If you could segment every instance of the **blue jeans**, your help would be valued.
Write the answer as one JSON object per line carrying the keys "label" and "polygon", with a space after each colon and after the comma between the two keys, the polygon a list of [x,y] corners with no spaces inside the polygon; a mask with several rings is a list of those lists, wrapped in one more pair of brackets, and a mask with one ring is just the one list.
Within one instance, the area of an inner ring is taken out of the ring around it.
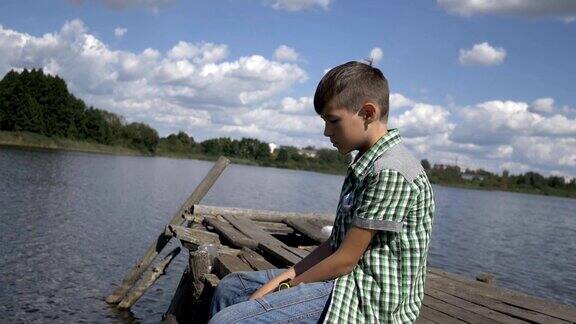
{"label": "blue jeans", "polygon": [[333,286],[333,280],[299,285],[292,288],[270,293],[262,298],[252,300],[248,300],[251,294],[271,279],[282,273],[284,269],[272,269],[261,271],[232,273],[223,278],[215,290],[210,309],[210,323],[216,324],[227,323],[286,323],[290,322],[305,323],[317,323],[324,316],[324,312],[328,307]]}

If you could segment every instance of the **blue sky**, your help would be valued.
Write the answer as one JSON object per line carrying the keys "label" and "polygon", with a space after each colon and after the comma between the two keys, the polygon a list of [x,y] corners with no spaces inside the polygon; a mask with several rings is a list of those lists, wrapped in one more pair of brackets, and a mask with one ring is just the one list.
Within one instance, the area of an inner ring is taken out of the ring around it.
{"label": "blue sky", "polygon": [[171,0],[91,0],[9,1],[0,3],[0,74],[12,69],[40,67],[64,78],[73,92],[89,104],[121,114],[129,121],[144,121],[157,128],[162,136],[182,129],[199,140],[217,136],[250,137],[285,145],[328,147],[330,143],[321,136],[323,123],[313,113],[311,100],[316,84],[327,69],[350,60],[360,60],[371,56],[389,79],[392,93],[391,127],[399,127],[407,143],[420,158],[427,158],[436,163],[459,163],[462,167],[483,168],[499,172],[505,169],[515,172],[534,170],[547,174],[576,175],[576,63],[576,1],[496,0],[378,1],[277,0],[195,1]]}

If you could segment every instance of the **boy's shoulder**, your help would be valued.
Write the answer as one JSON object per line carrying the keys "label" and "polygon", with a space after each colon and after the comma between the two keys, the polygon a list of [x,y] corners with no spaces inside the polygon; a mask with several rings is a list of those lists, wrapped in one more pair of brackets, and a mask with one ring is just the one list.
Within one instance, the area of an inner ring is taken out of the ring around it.
{"label": "boy's shoulder", "polygon": [[402,143],[397,143],[388,149],[375,159],[373,166],[373,171],[376,175],[384,170],[392,170],[399,173],[409,182],[413,182],[418,176],[424,172],[422,165]]}

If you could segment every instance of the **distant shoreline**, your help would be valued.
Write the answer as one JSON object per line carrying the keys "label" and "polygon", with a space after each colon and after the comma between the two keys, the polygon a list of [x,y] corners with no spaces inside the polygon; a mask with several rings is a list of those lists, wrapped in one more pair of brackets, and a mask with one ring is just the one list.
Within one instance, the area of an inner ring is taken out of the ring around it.
{"label": "distant shoreline", "polygon": [[[208,161],[212,161],[217,160],[218,156],[205,155],[201,154],[188,154],[166,153],[147,154],[131,148],[120,146],[113,146],[90,142],[48,137],[43,135],[27,132],[18,132],[0,131],[0,147],[45,149],[50,150],[59,150],[115,155],[154,157],[163,157],[179,159],[188,159]],[[539,192],[535,189],[513,189],[484,187],[472,184],[433,182],[435,184],[447,187],[489,191],[498,191],[513,192],[546,196],[552,196],[570,198],[576,198],[576,193],[566,192],[555,194],[550,194]],[[236,164],[277,168],[316,172],[324,174],[340,175],[344,175],[344,172],[335,172],[331,170],[319,170],[270,164],[259,164],[258,162],[245,159],[230,158],[231,161]]]}

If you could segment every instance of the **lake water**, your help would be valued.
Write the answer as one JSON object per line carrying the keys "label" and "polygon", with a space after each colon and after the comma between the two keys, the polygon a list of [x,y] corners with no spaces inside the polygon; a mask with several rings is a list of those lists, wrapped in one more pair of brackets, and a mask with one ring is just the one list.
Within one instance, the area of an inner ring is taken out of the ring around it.
{"label": "lake water", "polygon": [[[127,270],[133,265],[212,166],[211,162],[158,158],[115,156],[53,151],[7,149],[0,148],[0,322],[158,322],[169,304],[187,260],[185,253],[180,253],[167,272],[129,312],[119,312],[105,303],[104,299],[120,282]],[[468,190],[434,186],[437,210],[429,258],[430,265],[470,277],[482,272],[494,273],[500,286],[576,306],[576,200],[514,193]],[[230,165],[204,199],[203,204],[302,212],[334,212],[343,177],[308,172],[235,165]],[[179,244],[172,241],[166,251]]]}

